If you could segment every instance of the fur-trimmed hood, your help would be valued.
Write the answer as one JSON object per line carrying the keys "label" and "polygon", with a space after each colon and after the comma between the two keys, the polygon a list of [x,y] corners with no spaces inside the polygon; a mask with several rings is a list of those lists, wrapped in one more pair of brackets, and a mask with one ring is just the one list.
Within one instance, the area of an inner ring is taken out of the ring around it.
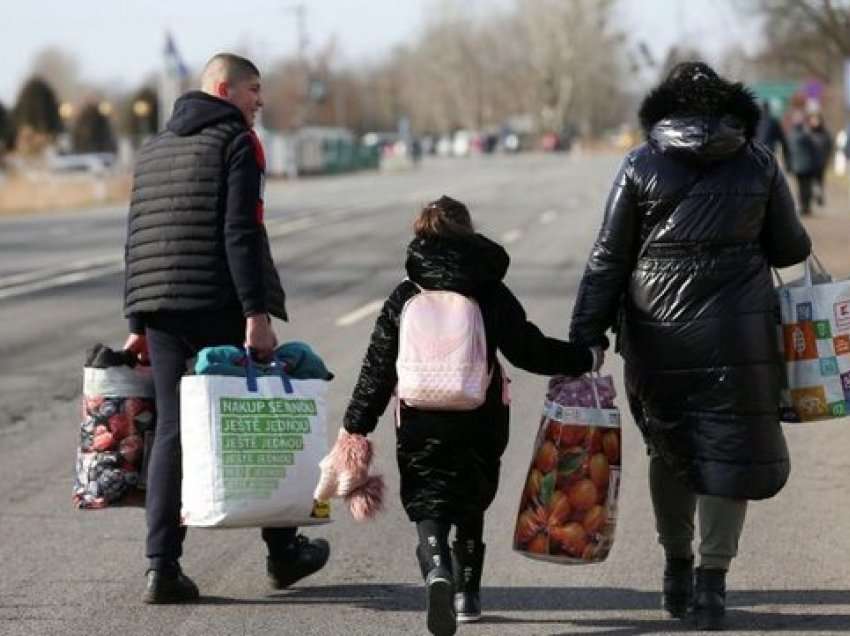
{"label": "fur-trimmed hood", "polygon": [[743,125],[748,139],[753,137],[761,115],[761,111],[752,93],[740,83],[732,83],[720,78],[709,78],[697,82],[665,81],[649,93],[643,101],[639,111],[640,124],[648,137],[655,124],[668,117],[697,116],[717,117],[730,116],[738,118]]}
{"label": "fur-trimmed hood", "polygon": [[641,105],[639,115],[641,125],[650,143],[662,152],[694,155],[706,159],[717,159],[734,152],[754,136],[761,112],[752,93],[740,83],[732,83],[718,77],[703,77],[697,81],[667,80],[650,92]]}

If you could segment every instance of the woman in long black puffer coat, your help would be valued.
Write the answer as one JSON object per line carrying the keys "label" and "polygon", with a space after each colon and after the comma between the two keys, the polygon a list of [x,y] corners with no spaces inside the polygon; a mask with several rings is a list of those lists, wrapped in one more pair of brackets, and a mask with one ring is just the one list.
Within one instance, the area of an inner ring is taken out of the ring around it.
{"label": "woman in long black puffer coat", "polygon": [[[646,98],[639,113],[648,141],[627,155],[609,197],[603,223],[580,286],[570,331],[571,340],[591,345],[607,345],[605,331],[619,321],[619,348],[626,365],[626,388],[632,412],[650,450],[650,484],[660,541],[666,553],[663,602],[670,615],[683,616],[692,600],[700,628],[723,628],[726,571],[736,553],[748,499],[772,498],[784,485],[789,475],[789,460],[778,413],[782,369],[777,332],[778,309],[769,269],[802,262],[810,253],[810,240],[800,223],[789,188],[773,154],[753,138],[760,110],[743,85],[728,83],[703,63],[686,63],[675,67],[666,80]],[[698,508],[701,528],[700,567],[696,572],[696,595],[692,586],[694,515]]]}
{"label": "woman in long black puffer coat", "polygon": [[[488,361],[493,374],[483,406],[473,411],[424,411],[401,404],[397,434],[397,457],[401,480],[401,499],[410,520],[416,523],[420,539],[417,554],[427,586],[428,624],[433,633],[454,634],[455,621],[474,621],[480,617],[479,588],[484,555],[483,518],[497,491],[501,456],[508,442],[509,409],[503,388],[503,371],[495,355],[499,349],[512,364],[531,372],[546,375],[580,375],[601,364],[602,352],[544,336],[527,318],[522,306],[503,282],[510,260],[503,247],[474,232],[469,214],[464,204],[445,196],[425,207],[414,226],[416,237],[408,246],[406,268],[409,279],[399,284],[386,301],[376,323],[353,395],[344,417],[344,428],[351,434],[368,435],[392,398],[397,383],[396,360],[398,355],[400,314],[406,303],[423,289],[453,291],[476,300],[480,308],[486,334]],[[448,535],[452,525],[457,526],[456,540],[449,550]]]}

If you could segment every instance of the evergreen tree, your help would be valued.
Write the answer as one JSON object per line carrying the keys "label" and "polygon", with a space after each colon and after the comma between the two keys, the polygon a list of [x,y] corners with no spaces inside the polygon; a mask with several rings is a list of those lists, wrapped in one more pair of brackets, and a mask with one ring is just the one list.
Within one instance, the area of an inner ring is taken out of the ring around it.
{"label": "evergreen tree", "polygon": [[57,100],[53,91],[49,85],[39,77],[35,76],[29,79],[20,91],[14,111],[14,118],[17,128],[28,127],[34,131],[52,136],[62,131],[62,127]]}
{"label": "evergreen tree", "polygon": [[116,146],[109,120],[99,110],[97,104],[92,103],[85,106],[76,121],[71,133],[73,150],[80,153],[101,152],[115,152]]}
{"label": "evergreen tree", "polygon": [[143,87],[134,93],[127,102],[122,117],[127,124],[123,127],[137,142],[142,140],[146,137],[155,134],[158,130],[158,96],[154,89],[147,87]]}
{"label": "evergreen tree", "polygon": [[11,115],[4,106],[0,102],[0,154],[7,150],[11,149],[14,145],[15,133],[15,127]]}

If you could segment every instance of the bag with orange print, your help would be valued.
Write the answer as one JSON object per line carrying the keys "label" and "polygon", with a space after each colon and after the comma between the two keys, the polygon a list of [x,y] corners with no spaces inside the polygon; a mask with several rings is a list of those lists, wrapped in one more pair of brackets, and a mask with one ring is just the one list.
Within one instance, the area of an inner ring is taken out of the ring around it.
{"label": "bag with orange print", "polygon": [[846,417],[850,412],[850,280],[835,281],[816,257],[812,257],[805,263],[803,279],[786,284],[779,278],[777,293],[781,319],[780,348],[784,361],[786,385],[782,390],[780,402],[780,419],[787,422],[805,422]]}
{"label": "bag with orange print", "polygon": [[612,377],[584,376],[579,378],[557,377],[550,381],[531,462],[522,494],[514,534],[514,550],[530,558],[565,564],[585,564],[605,561],[612,547],[616,522],[621,465],[621,442],[620,413],[614,404],[615,392]]}

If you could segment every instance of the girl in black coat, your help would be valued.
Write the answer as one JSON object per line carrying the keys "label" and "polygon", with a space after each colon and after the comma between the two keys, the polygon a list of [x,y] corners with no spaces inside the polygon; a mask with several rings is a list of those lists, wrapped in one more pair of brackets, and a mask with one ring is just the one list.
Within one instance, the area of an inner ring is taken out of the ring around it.
{"label": "girl in black coat", "polygon": [[570,332],[571,340],[591,345],[608,343],[604,334],[622,311],[618,338],[626,366],[626,387],[633,415],[651,451],[650,483],[659,536],[667,557],[664,584],[666,609],[673,615],[684,615],[692,597],[694,516],[699,508],[702,539],[695,602],[700,627],[719,628],[723,617],[724,575],[736,551],[748,500],[773,497],[788,480],[789,460],[778,411],[783,370],[777,334],[778,309],[769,267],[785,267],[802,261],[810,254],[810,240],[799,221],[789,188],[773,154],[753,137],[760,113],[751,95],[742,85],[728,83],[703,64],[688,63],[675,67],[666,81],[646,97],[640,113],[648,141],[627,155],[608,200],[604,221],[579,289]]}
{"label": "girl in black coat", "polygon": [[[527,318],[522,306],[503,282],[510,261],[505,249],[474,231],[465,205],[445,196],[425,207],[415,223],[415,238],[409,245],[406,266],[408,278],[396,287],[384,305],[376,323],[356,387],[343,420],[347,433],[365,435],[371,432],[393,396],[397,382],[396,369],[399,341],[399,320],[404,304],[423,289],[455,291],[478,302],[485,328],[492,378],[484,405],[474,411],[423,411],[400,404],[400,421],[397,431],[397,457],[401,480],[401,499],[410,520],[416,523],[420,539],[417,554],[428,589],[428,624],[433,633],[455,633],[455,612],[460,622],[480,618],[478,595],[484,552],[483,517],[497,490],[501,456],[508,442],[509,408],[503,396],[504,374],[495,354],[499,349],[512,364],[531,372],[546,375],[578,375],[590,371],[602,352],[544,336]],[[456,540],[450,552],[448,538],[451,525],[457,526]],[[452,568],[454,572],[456,613],[452,606]]]}

